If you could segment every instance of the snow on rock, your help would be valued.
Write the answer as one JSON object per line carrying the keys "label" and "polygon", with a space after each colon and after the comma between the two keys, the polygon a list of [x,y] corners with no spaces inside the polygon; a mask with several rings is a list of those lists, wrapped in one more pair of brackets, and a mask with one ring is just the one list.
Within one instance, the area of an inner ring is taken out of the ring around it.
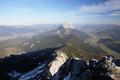
{"label": "snow on rock", "polygon": [[11,77],[16,78],[21,75],[21,74],[14,70],[15,71],[13,71],[7,74]]}
{"label": "snow on rock", "polygon": [[114,57],[110,56],[104,56],[101,60],[97,60],[93,59],[89,61],[89,64],[87,64],[87,61],[79,59],[73,58],[75,59],[71,58],[73,59],[68,59],[66,63],[61,66],[59,70],[53,78],[53,80],[120,80],[120,67],[116,65],[113,61],[115,60]]}
{"label": "snow on rock", "polygon": [[56,60],[53,60],[50,64],[50,69],[49,70],[52,76],[56,74],[61,66],[62,65],[65,63],[68,58],[65,54],[66,53],[60,52],[62,51],[58,51],[56,52],[57,56],[55,59]]}
{"label": "snow on rock", "polygon": [[30,48],[33,48],[34,44],[32,44],[31,43]]}
{"label": "snow on rock", "polygon": [[63,24],[63,28],[66,29],[75,29],[75,27],[70,23],[72,22],[66,22]]}
{"label": "snow on rock", "polygon": [[45,69],[44,66],[45,68],[45,64],[41,64],[43,65],[39,66],[33,70],[32,70],[21,76],[20,76],[18,80],[27,80],[34,79],[36,76],[41,74]]}
{"label": "snow on rock", "polygon": [[19,76],[21,76],[17,79],[20,80],[120,80],[120,67],[115,64],[119,64],[119,60],[118,59],[116,63],[114,63],[116,59],[114,57],[110,56],[105,56],[100,60],[93,59],[88,61],[78,58],[70,58],[69,60],[65,53],[61,52],[62,51],[57,50],[54,55],[55,55],[55,58],[47,62],[41,63],[39,63],[39,66],[32,70],[24,74],[20,74],[15,71],[14,71],[10,73],[9,72],[9,76],[13,76],[15,78]]}
{"label": "snow on rock", "polygon": [[87,67],[87,62],[83,60],[77,58],[73,58],[68,60],[67,61],[64,65],[62,65],[57,73],[53,78],[53,80],[77,80],[77,79],[79,75],[80,74],[86,70],[88,66]]}
{"label": "snow on rock", "polygon": [[61,37],[63,37],[72,33],[75,29],[75,27],[69,22],[67,22],[63,24],[59,27],[58,28],[56,32],[54,33],[60,36]]}

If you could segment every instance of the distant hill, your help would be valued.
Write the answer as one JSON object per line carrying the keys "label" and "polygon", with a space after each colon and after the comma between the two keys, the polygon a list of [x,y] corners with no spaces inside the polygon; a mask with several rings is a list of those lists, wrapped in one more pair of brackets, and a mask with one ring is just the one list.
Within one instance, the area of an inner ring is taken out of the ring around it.
{"label": "distant hill", "polygon": [[[64,23],[66,24],[61,25],[56,29],[46,32],[41,35],[39,35],[39,34],[33,37],[28,40],[26,41],[28,41],[32,44],[33,44],[35,45],[31,48],[29,49],[25,49],[29,51],[34,50],[47,48],[52,47],[57,47],[63,45],[65,46],[61,49],[64,52],[68,53],[69,56],[74,57],[72,56],[77,57],[83,57],[87,59],[88,57],[91,58],[95,57],[98,58],[102,56],[108,54],[98,46],[89,45],[91,44],[84,42],[90,38],[89,34],[78,30],[75,27],[73,28],[73,25],[69,24]],[[72,27],[68,27],[71,26],[72,26]]]}
{"label": "distant hill", "polygon": [[56,28],[41,33],[37,33],[37,34],[31,37],[19,37],[14,39],[14,38],[1,41],[0,44],[3,46],[0,46],[0,56],[4,57],[0,59],[0,79],[5,80],[13,79],[18,80],[29,80],[33,79],[38,80],[49,80],[66,79],[73,78],[73,80],[80,79],[82,78],[84,80],[88,79],[93,80],[99,80],[103,79],[108,80],[115,80],[120,78],[119,73],[120,59],[119,61],[120,56],[119,52],[120,44],[120,38],[119,34],[120,31],[118,25],[115,27],[113,25],[109,27],[109,26],[100,27],[100,24],[97,28],[97,26],[90,26],[89,28],[85,27],[84,26],[85,29],[80,30],[70,23],[66,23],[61,25],[60,25]]}
{"label": "distant hill", "polygon": [[[94,24],[92,28],[92,26],[88,26],[81,29],[80,30],[70,23],[66,23],[64,24],[57,26],[57,28],[53,28],[49,30],[45,31],[41,33],[37,33],[37,34],[33,36],[28,38],[26,37],[19,38],[13,39],[9,39],[0,43],[0,44],[4,46],[1,46],[0,49],[1,53],[0,54],[1,57],[7,56],[13,54],[22,54],[28,52],[39,50],[41,49],[54,47],[65,46],[60,50],[67,52],[65,53],[69,53],[70,56],[74,56],[87,58],[87,57],[91,58],[96,57],[94,58],[98,58],[102,56],[107,54],[112,55],[119,57],[120,57],[119,52],[119,27],[117,24],[115,27],[111,24],[109,28],[109,25],[101,25],[101,28],[100,25],[96,26]],[[111,40],[106,40],[105,42],[105,39],[108,39],[108,35],[111,35],[109,36],[113,37],[111,42]],[[11,42],[12,41],[14,42]],[[73,48],[75,49],[72,49]],[[74,53],[75,52],[77,53]]]}

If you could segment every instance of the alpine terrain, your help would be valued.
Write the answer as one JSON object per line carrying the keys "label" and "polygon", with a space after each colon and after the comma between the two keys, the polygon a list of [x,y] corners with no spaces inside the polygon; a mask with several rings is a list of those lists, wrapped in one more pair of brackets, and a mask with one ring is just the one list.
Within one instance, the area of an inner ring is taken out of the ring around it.
{"label": "alpine terrain", "polygon": [[[120,80],[120,63],[119,42],[119,32],[120,26],[116,25],[111,25],[111,27],[107,27],[110,25],[97,25],[90,26],[86,25],[88,27],[79,27],[72,24],[68,22],[61,25],[57,25],[59,26],[50,30],[44,31],[40,33],[39,32],[34,35],[30,37],[21,37],[9,39],[5,40],[0,43],[5,46],[0,48],[2,49],[6,49],[6,46],[8,47],[8,53],[10,52],[12,53],[6,56],[5,56],[0,59],[0,79],[3,80],[55,80],[103,80],[101,79],[108,80]],[[14,39],[14,43],[11,43],[8,42],[10,41]],[[101,26],[106,29],[104,29],[100,28],[100,26]],[[16,54],[13,54],[14,49],[15,51]],[[9,44],[9,46],[6,44]]]}

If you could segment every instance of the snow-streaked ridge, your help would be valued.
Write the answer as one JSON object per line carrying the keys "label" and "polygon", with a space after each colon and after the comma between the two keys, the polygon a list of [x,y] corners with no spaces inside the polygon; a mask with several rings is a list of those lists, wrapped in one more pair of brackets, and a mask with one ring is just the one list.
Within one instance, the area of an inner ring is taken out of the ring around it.
{"label": "snow-streaked ridge", "polygon": [[60,68],[60,66],[64,64],[68,58],[65,54],[66,53],[64,53],[60,51],[55,52],[57,53],[57,58],[56,56],[55,60],[53,60],[50,64],[50,69],[49,70],[52,76],[57,73],[59,68]]}

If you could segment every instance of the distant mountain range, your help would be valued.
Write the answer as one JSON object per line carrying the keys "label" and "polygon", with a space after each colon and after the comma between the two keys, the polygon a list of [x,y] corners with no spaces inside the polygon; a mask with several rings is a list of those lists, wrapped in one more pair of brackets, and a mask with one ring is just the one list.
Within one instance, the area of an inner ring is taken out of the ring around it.
{"label": "distant mountain range", "polygon": [[23,26],[25,25],[17,26],[18,25],[14,26],[16,25],[11,26],[13,25],[9,26],[10,25],[6,26],[2,26],[1,24],[0,29],[0,36],[6,36],[15,34],[19,34],[23,33],[21,34],[25,33],[23,34],[28,33],[39,33],[43,32],[54,29],[54,27],[55,29],[57,25],[55,24],[39,24],[41,25],[37,24],[39,25],[33,25]]}
{"label": "distant mountain range", "polygon": [[[4,35],[0,35],[4,37],[13,36],[13,34],[17,34],[17,36],[10,38],[5,39],[7,40],[0,41],[0,53],[0,79],[3,80],[11,80],[9,79],[16,80],[81,80],[79,79],[86,80],[102,80],[100,79],[109,80],[119,80],[120,78],[119,73],[120,75],[120,50],[119,52],[120,44],[120,32],[120,26],[116,25],[103,25],[85,26],[81,28],[77,28],[73,25],[70,23],[64,23],[66,24],[58,25],[54,26],[54,28],[44,30],[41,32],[38,31],[42,28],[37,28],[34,32],[34,28],[30,28],[30,31],[25,28],[16,28],[12,29],[11,27],[10,33],[11,32],[15,30],[15,33]],[[35,33],[35,35],[26,35],[28,33]],[[21,35],[25,35],[27,36],[19,36]],[[8,32],[9,34],[9,30],[8,28]],[[36,32],[37,29],[38,32]],[[22,29],[23,31],[20,30]]]}
{"label": "distant mountain range", "polygon": [[[105,56],[99,60],[93,59],[90,60],[86,60],[82,58],[78,58],[74,57],[70,58],[64,52],[60,51],[60,48],[62,47],[57,47],[55,48],[49,48],[37,51],[31,52],[21,55],[13,55],[7,58],[1,59],[0,60],[0,78],[3,80],[7,80],[11,79],[14,80],[77,80],[81,79],[84,80],[102,80],[100,79],[107,80],[119,80],[120,78],[120,59],[117,59],[112,56],[108,55],[109,56]],[[61,46],[63,47],[65,46]]]}
{"label": "distant mountain range", "polygon": [[[15,29],[17,33],[17,29],[22,29],[26,32],[18,34],[18,36],[12,39],[9,39],[0,43],[0,44],[4,46],[2,46],[0,47],[1,51],[1,54],[0,55],[3,56],[13,54],[20,54],[46,48],[57,47],[63,45],[65,45],[65,47],[61,49],[68,53],[69,51],[69,55],[80,57],[88,58],[88,56],[90,57],[94,57],[98,58],[104,55],[108,54],[113,55],[119,57],[120,57],[119,50],[120,45],[119,42],[120,42],[119,38],[119,34],[120,26],[118,25],[96,25],[90,26],[92,25],[81,27],[83,28],[77,28],[73,25],[70,23],[67,23],[57,26],[58,25],[49,25],[49,28],[52,27],[52,28],[50,29],[43,30],[43,32],[39,32],[40,29],[41,30],[45,25],[41,28],[37,26],[36,28],[35,28],[38,32],[34,31],[34,27],[20,28]],[[28,32],[31,32],[31,33],[35,32],[37,33],[35,34],[30,34],[25,36]],[[20,37],[20,34],[25,35],[23,36],[25,37]],[[74,48],[74,50],[72,51],[71,52],[71,48]],[[31,30],[27,32],[26,30],[29,29]],[[15,41],[11,43],[10,43],[11,41]],[[76,53],[73,54],[73,52],[76,52]],[[48,26],[47,24],[47,26],[46,29]],[[13,37],[12,34],[11,36]],[[110,40],[105,40],[108,39]],[[19,30],[18,31],[19,33]],[[74,51],[75,50],[77,51]]]}

